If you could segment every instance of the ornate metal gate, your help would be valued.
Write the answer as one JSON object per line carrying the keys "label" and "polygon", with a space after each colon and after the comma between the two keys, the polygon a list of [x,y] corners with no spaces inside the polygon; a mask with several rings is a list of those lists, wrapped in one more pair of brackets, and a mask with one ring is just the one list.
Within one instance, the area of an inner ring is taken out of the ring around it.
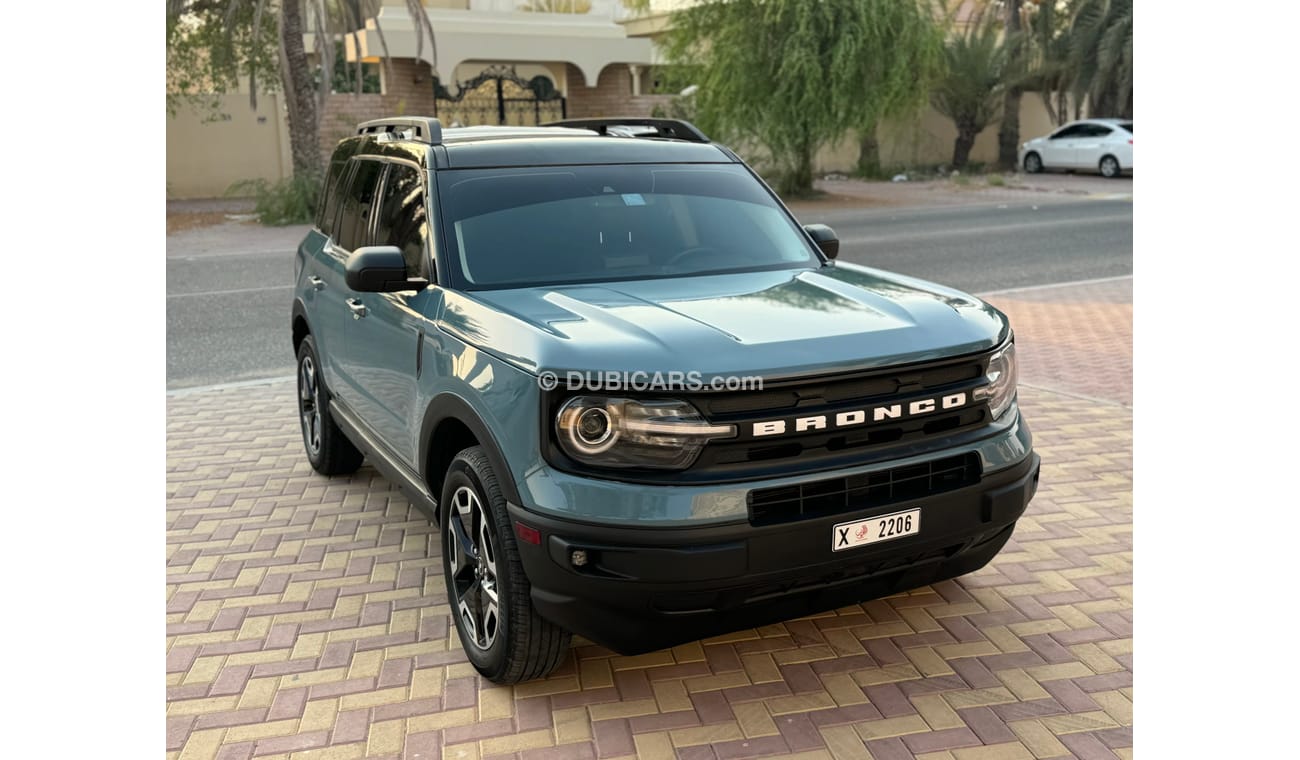
{"label": "ornate metal gate", "polygon": [[518,76],[513,67],[494,65],[472,79],[459,84],[458,92],[454,96],[435,78],[435,115],[445,125],[535,125],[566,118],[566,101],[547,77],[539,75],[527,81]]}

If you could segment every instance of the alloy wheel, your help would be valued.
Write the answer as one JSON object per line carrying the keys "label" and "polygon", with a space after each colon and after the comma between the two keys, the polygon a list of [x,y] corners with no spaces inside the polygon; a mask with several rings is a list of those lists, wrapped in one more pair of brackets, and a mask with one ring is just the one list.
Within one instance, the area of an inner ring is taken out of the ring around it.
{"label": "alloy wheel", "polygon": [[1101,172],[1105,177],[1110,178],[1116,176],[1119,171],[1118,162],[1112,157],[1106,157],[1102,159],[1101,166]]}
{"label": "alloy wheel", "polygon": [[462,486],[453,494],[447,519],[447,557],[455,596],[454,605],[465,632],[475,647],[483,651],[491,648],[499,631],[500,620],[496,558],[492,527],[487,518],[483,504],[473,489]]}
{"label": "alloy wheel", "polygon": [[299,402],[304,439],[309,452],[314,457],[321,451],[322,422],[320,407],[320,388],[312,355],[302,357],[298,378]]}

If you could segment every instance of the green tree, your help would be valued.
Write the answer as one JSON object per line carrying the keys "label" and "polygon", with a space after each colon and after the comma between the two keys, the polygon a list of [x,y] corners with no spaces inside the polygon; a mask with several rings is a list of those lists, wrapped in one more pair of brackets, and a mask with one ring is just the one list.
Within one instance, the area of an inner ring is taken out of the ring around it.
{"label": "green tree", "polygon": [[952,161],[954,168],[965,167],[977,136],[997,118],[1009,71],[1009,51],[1000,29],[990,16],[979,15],[962,31],[953,33],[946,42],[943,56],[944,68],[932,96],[934,108],[954,122],[957,130]]}
{"label": "green tree", "polygon": [[914,0],[709,0],[676,13],[663,45],[675,86],[698,85],[693,102],[700,128],[721,139],[759,147],[774,170],[777,190],[785,195],[811,192],[814,157],[819,147],[854,130],[873,135],[876,121],[925,103],[925,90],[937,60],[941,38],[929,15]]}
{"label": "green tree", "polygon": [[[335,41],[348,34],[356,41],[365,18],[376,16],[379,0],[291,0],[284,2],[261,0],[167,0],[167,107],[171,114],[184,102],[215,108],[216,96],[236,90],[247,83],[252,108],[260,91],[284,91],[295,185],[311,187],[320,171],[319,115],[329,91],[319,83],[333,81]],[[434,44],[432,26],[420,0],[407,0],[408,12],[417,25],[417,58],[421,55],[424,43]],[[358,61],[354,67],[354,93],[364,91],[364,69]],[[305,47],[304,33],[314,32],[314,62]],[[385,61],[388,56],[382,30],[376,29]]]}
{"label": "green tree", "polygon": [[1072,89],[1076,103],[1086,102],[1089,114],[1093,116],[1119,116],[1132,118],[1133,51],[1132,44],[1132,0],[1077,0],[1073,3],[1069,45],[1074,79]]}

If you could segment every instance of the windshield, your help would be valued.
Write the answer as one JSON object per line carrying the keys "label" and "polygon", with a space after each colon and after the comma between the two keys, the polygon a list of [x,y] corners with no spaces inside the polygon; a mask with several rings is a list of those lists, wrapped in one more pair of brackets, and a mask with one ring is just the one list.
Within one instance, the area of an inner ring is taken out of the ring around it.
{"label": "windshield", "polygon": [[684,276],[699,274],[816,267],[822,264],[801,231],[760,184],[742,166],[723,164],[565,166],[443,171],[437,173],[444,237],[451,250],[439,257],[459,288],[471,290]]}

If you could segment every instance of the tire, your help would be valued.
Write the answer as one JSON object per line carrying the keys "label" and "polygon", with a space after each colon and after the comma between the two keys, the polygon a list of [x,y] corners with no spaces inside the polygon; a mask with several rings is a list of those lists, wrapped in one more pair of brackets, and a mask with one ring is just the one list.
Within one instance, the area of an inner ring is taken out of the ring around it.
{"label": "tire", "polygon": [[476,446],[461,451],[449,465],[439,505],[441,546],[448,600],[462,646],[475,669],[494,684],[513,684],[547,675],[566,659],[572,635],[539,615],[531,605],[530,586],[523,568],[504,497],[483,448]]}
{"label": "tire", "polygon": [[332,419],[329,408],[330,395],[326,386],[312,336],[306,335],[299,347],[297,361],[298,410],[305,451],[312,467],[321,474],[329,476],[354,473],[360,466],[364,457]]}
{"label": "tire", "polygon": [[1112,179],[1117,178],[1121,176],[1122,170],[1116,157],[1112,155],[1105,155],[1100,160],[1098,166],[1101,176]]}
{"label": "tire", "polygon": [[1035,152],[1029,152],[1025,157],[1023,163],[1024,169],[1026,173],[1031,174],[1041,173],[1044,168],[1039,154]]}

